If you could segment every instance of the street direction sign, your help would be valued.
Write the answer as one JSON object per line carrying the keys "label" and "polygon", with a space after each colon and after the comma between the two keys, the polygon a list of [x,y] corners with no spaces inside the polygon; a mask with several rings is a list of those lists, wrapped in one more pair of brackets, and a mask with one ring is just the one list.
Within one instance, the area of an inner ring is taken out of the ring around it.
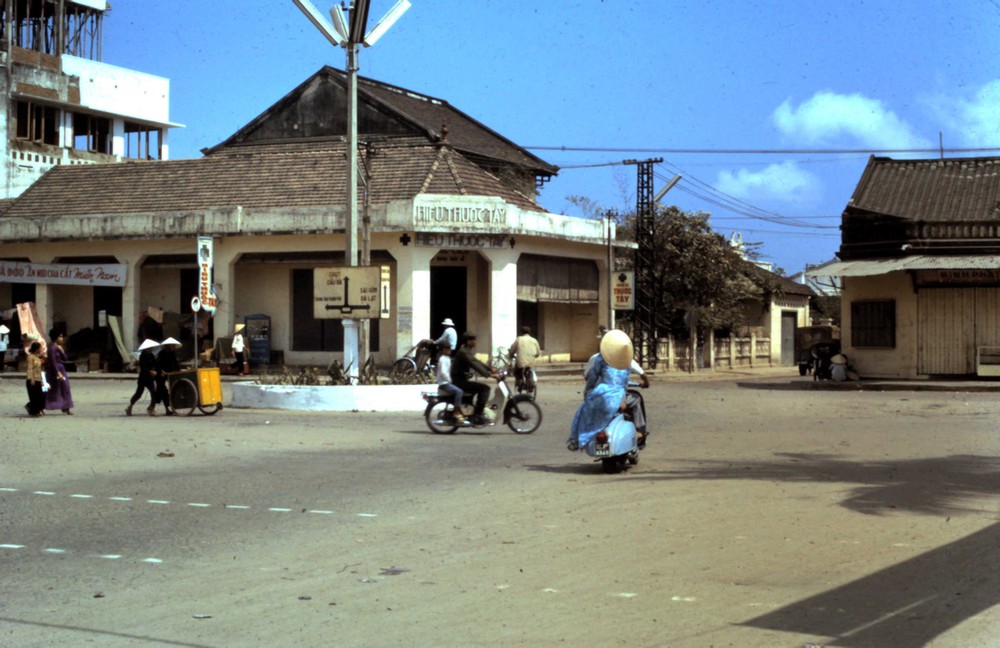
{"label": "street direction sign", "polygon": [[390,272],[388,266],[361,266],[354,267],[314,268],[314,303],[313,316],[317,319],[368,319],[389,317],[389,280]]}

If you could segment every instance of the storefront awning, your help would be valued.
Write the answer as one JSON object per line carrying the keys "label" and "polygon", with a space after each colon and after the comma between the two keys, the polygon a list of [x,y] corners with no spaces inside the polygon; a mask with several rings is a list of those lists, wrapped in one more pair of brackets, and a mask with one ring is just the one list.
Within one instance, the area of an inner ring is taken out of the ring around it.
{"label": "storefront awning", "polygon": [[903,270],[935,270],[1000,269],[1000,255],[940,256],[916,255],[895,259],[865,260],[836,262],[825,266],[808,270],[805,274],[813,276],[875,276]]}

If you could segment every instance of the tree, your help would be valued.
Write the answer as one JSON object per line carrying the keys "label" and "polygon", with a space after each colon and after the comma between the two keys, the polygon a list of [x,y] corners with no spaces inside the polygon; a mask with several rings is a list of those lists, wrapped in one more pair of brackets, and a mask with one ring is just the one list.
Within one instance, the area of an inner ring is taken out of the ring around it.
{"label": "tree", "polygon": [[[748,264],[723,236],[713,231],[708,221],[710,214],[703,212],[685,212],[676,207],[658,207],[655,216],[655,239],[656,257],[653,273],[655,284],[654,302],[658,333],[687,333],[688,327],[684,316],[689,312],[694,313],[703,329],[734,328],[744,322],[744,305],[747,300],[760,297],[767,289],[763,273],[753,272]],[[635,241],[635,213],[620,218],[618,237]],[[617,258],[618,268],[632,268],[635,255],[619,252]]]}

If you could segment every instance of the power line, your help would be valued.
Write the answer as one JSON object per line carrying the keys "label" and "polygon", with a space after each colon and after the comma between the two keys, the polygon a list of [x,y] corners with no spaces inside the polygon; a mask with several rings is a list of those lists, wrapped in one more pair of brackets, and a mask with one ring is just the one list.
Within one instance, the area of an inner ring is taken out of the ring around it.
{"label": "power line", "polygon": [[737,154],[760,155],[829,155],[860,154],[869,155],[892,154],[930,153],[937,155],[944,153],[971,153],[1000,152],[1000,147],[938,148],[890,149],[691,149],[645,148],[587,147],[555,146],[524,146],[527,150],[578,152],[634,153],[647,154],[688,154],[729,155]]}

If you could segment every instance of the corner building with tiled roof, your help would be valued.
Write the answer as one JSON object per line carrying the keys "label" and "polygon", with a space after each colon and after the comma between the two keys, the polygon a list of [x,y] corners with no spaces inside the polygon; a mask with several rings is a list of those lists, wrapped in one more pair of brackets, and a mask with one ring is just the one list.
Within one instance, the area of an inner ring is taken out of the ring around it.
{"label": "corner building with tiled roof", "polygon": [[[30,289],[43,326],[62,323],[69,334],[102,325],[101,313],[121,316],[126,346],[134,348],[140,315],[151,307],[186,315],[198,290],[197,236],[213,237],[214,285],[219,301],[213,324],[215,338],[230,335],[234,324],[261,313],[270,317],[269,346],[288,364],[321,364],[343,348],[340,320],[313,318],[314,269],[345,266],[347,190],[346,74],[329,66],[317,73],[200,159],[54,167],[2,211],[0,221],[0,281],[0,305],[22,300]],[[558,170],[440,99],[363,78],[359,80],[359,138],[366,182],[359,188],[359,214],[370,219],[370,264],[390,268],[390,317],[371,320],[370,348],[380,366],[389,364],[421,339],[439,336],[443,318],[455,320],[457,330],[475,330],[482,353],[512,343],[520,325],[531,325],[550,360],[584,360],[596,350],[596,332],[607,309],[606,233],[601,222],[548,213],[534,200],[535,190]],[[104,264],[118,282],[63,282],[77,268]]]}

